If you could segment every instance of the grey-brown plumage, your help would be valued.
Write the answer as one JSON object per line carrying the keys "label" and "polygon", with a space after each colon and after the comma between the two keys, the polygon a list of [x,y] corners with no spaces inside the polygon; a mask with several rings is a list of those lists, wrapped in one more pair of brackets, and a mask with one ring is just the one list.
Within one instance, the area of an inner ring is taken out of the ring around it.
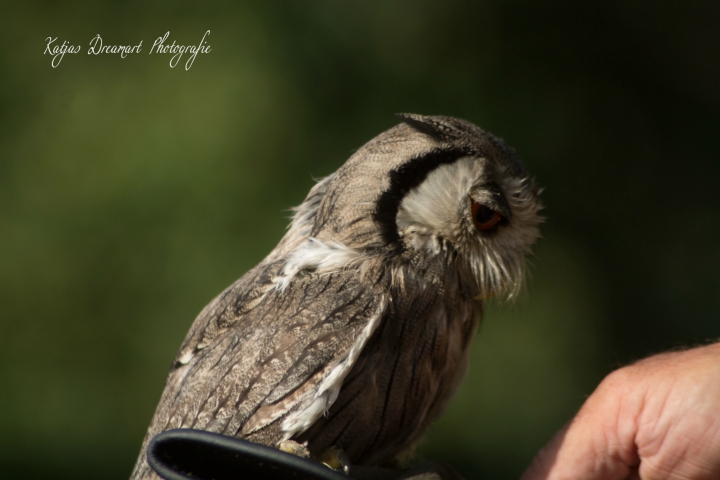
{"label": "grey-brown plumage", "polygon": [[399,115],[403,122],[362,146],[337,172],[320,181],[297,210],[287,234],[267,258],[216,298],[197,317],[177,355],[133,474],[133,479],[154,477],[145,460],[146,443],[157,433],[174,428],[198,428],[275,446],[287,439],[306,442],[315,456],[332,446],[344,450],[354,464],[381,464],[389,462],[416,442],[431,421],[439,416],[465,374],[469,344],[480,318],[483,298],[500,293],[516,294],[524,276],[525,257],[538,236],[538,191],[514,152],[501,141],[468,122],[450,117]]}

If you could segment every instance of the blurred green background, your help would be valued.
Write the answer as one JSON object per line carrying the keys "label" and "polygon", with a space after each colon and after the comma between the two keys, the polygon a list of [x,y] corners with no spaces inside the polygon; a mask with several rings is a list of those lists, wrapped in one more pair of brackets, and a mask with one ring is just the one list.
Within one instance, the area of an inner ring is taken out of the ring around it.
{"label": "blurred green background", "polygon": [[[0,3],[0,441],[0,477],[36,479],[124,479],[129,475],[173,357],[194,317],[208,301],[266,255],[283,235],[290,207],[301,202],[315,178],[332,173],[358,146],[396,123],[395,111],[452,115],[469,119],[513,144],[544,190],[546,220],[526,293],[517,304],[491,304],[475,344],[469,378],[444,418],[431,428],[419,454],[450,462],[469,478],[515,479],[542,445],[569,418],[604,375],[621,364],[664,349],[720,337],[720,87],[720,2],[625,0],[595,1],[305,1],[281,2],[97,2]],[[155,39],[170,30],[170,41],[195,45],[209,28],[212,53],[199,55],[191,69],[169,68],[170,55],[146,54]],[[106,44],[134,45],[143,39],[143,52],[122,59],[117,55],[87,56],[88,42],[99,33]],[[48,35],[83,47],[80,54],[66,55],[57,69],[43,52]]]}

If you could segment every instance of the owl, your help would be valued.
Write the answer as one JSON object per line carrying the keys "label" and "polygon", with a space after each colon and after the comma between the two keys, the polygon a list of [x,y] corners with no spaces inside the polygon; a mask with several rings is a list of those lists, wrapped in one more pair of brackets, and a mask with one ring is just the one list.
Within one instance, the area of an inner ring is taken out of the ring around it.
{"label": "owl", "polygon": [[144,454],[150,439],[162,431],[177,428],[196,428],[277,447],[291,443],[306,449],[309,456],[319,456],[331,449],[339,449],[355,465],[387,465],[413,446],[431,422],[438,418],[458,388],[467,370],[469,346],[481,318],[483,301],[493,295],[513,296],[521,289],[527,257],[540,232],[538,189],[514,151],[499,139],[467,121],[451,117],[399,114],[400,124],[369,141],[332,174],[318,182],[295,212],[286,235],[267,257],[207,305],[194,322],[175,359],[131,479],[157,478],[148,465]]}

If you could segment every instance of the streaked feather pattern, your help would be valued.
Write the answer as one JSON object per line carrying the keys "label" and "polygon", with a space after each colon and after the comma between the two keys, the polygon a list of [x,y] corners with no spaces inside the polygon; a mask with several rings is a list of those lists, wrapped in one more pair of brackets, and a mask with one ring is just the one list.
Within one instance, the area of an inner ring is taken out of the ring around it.
{"label": "streaked feather pattern", "polygon": [[[431,421],[439,416],[465,376],[470,342],[480,320],[483,297],[504,292],[516,293],[524,276],[525,257],[538,235],[538,191],[512,150],[496,138],[467,122],[455,118],[401,115],[404,123],[376,137],[359,150],[335,173],[319,181],[297,209],[287,234],[267,258],[218,296],[198,316],[179,350],[131,479],[153,478],[144,455],[148,440],[163,430],[185,427],[203,429],[274,446],[287,438],[306,443],[315,456],[332,446],[344,450],[355,464],[386,464],[417,441]],[[492,232],[477,232],[469,207],[473,200],[503,214],[503,225]]]}

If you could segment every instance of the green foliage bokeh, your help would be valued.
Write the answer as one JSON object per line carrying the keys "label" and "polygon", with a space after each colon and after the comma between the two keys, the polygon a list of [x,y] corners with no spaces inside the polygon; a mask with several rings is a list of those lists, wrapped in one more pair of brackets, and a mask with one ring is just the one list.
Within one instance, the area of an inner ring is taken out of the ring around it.
{"label": "green foliage bokeh", "polygon": [[[423,1],[322,2],[96,2],[0,4],[0,344],[0,468],[3,478],[127,478],[163,386],[169,365],[195,315],[213,297],[261,259],[282,237],[291,206],[300,203],[316,178],[332,173],[361,144],[395,123],[394,112],[456,115],[474,122],[512,144],[545,189],[546,220],[525,294],[516,304],[491,302],[474,348],[469,376],[455,401],[420,446],[420,455],[449,461],[469,478],[515,479],[544,442],[569,418],[604,375],[616,366],[656,351],[720,337],[720,194],[720,135],[720,9],[716,2]],[[169,68],[170,55],[146,54],[154,40],[166,32],[180,44],[196,44],[208,28],[212,53],[198,56],[191,69]],[[98,33],[107,44],[132,45],[143,39],[143,54],[88,56],[87,44]],[[84,47],[53,68],[43,52],[48,35]]]}

